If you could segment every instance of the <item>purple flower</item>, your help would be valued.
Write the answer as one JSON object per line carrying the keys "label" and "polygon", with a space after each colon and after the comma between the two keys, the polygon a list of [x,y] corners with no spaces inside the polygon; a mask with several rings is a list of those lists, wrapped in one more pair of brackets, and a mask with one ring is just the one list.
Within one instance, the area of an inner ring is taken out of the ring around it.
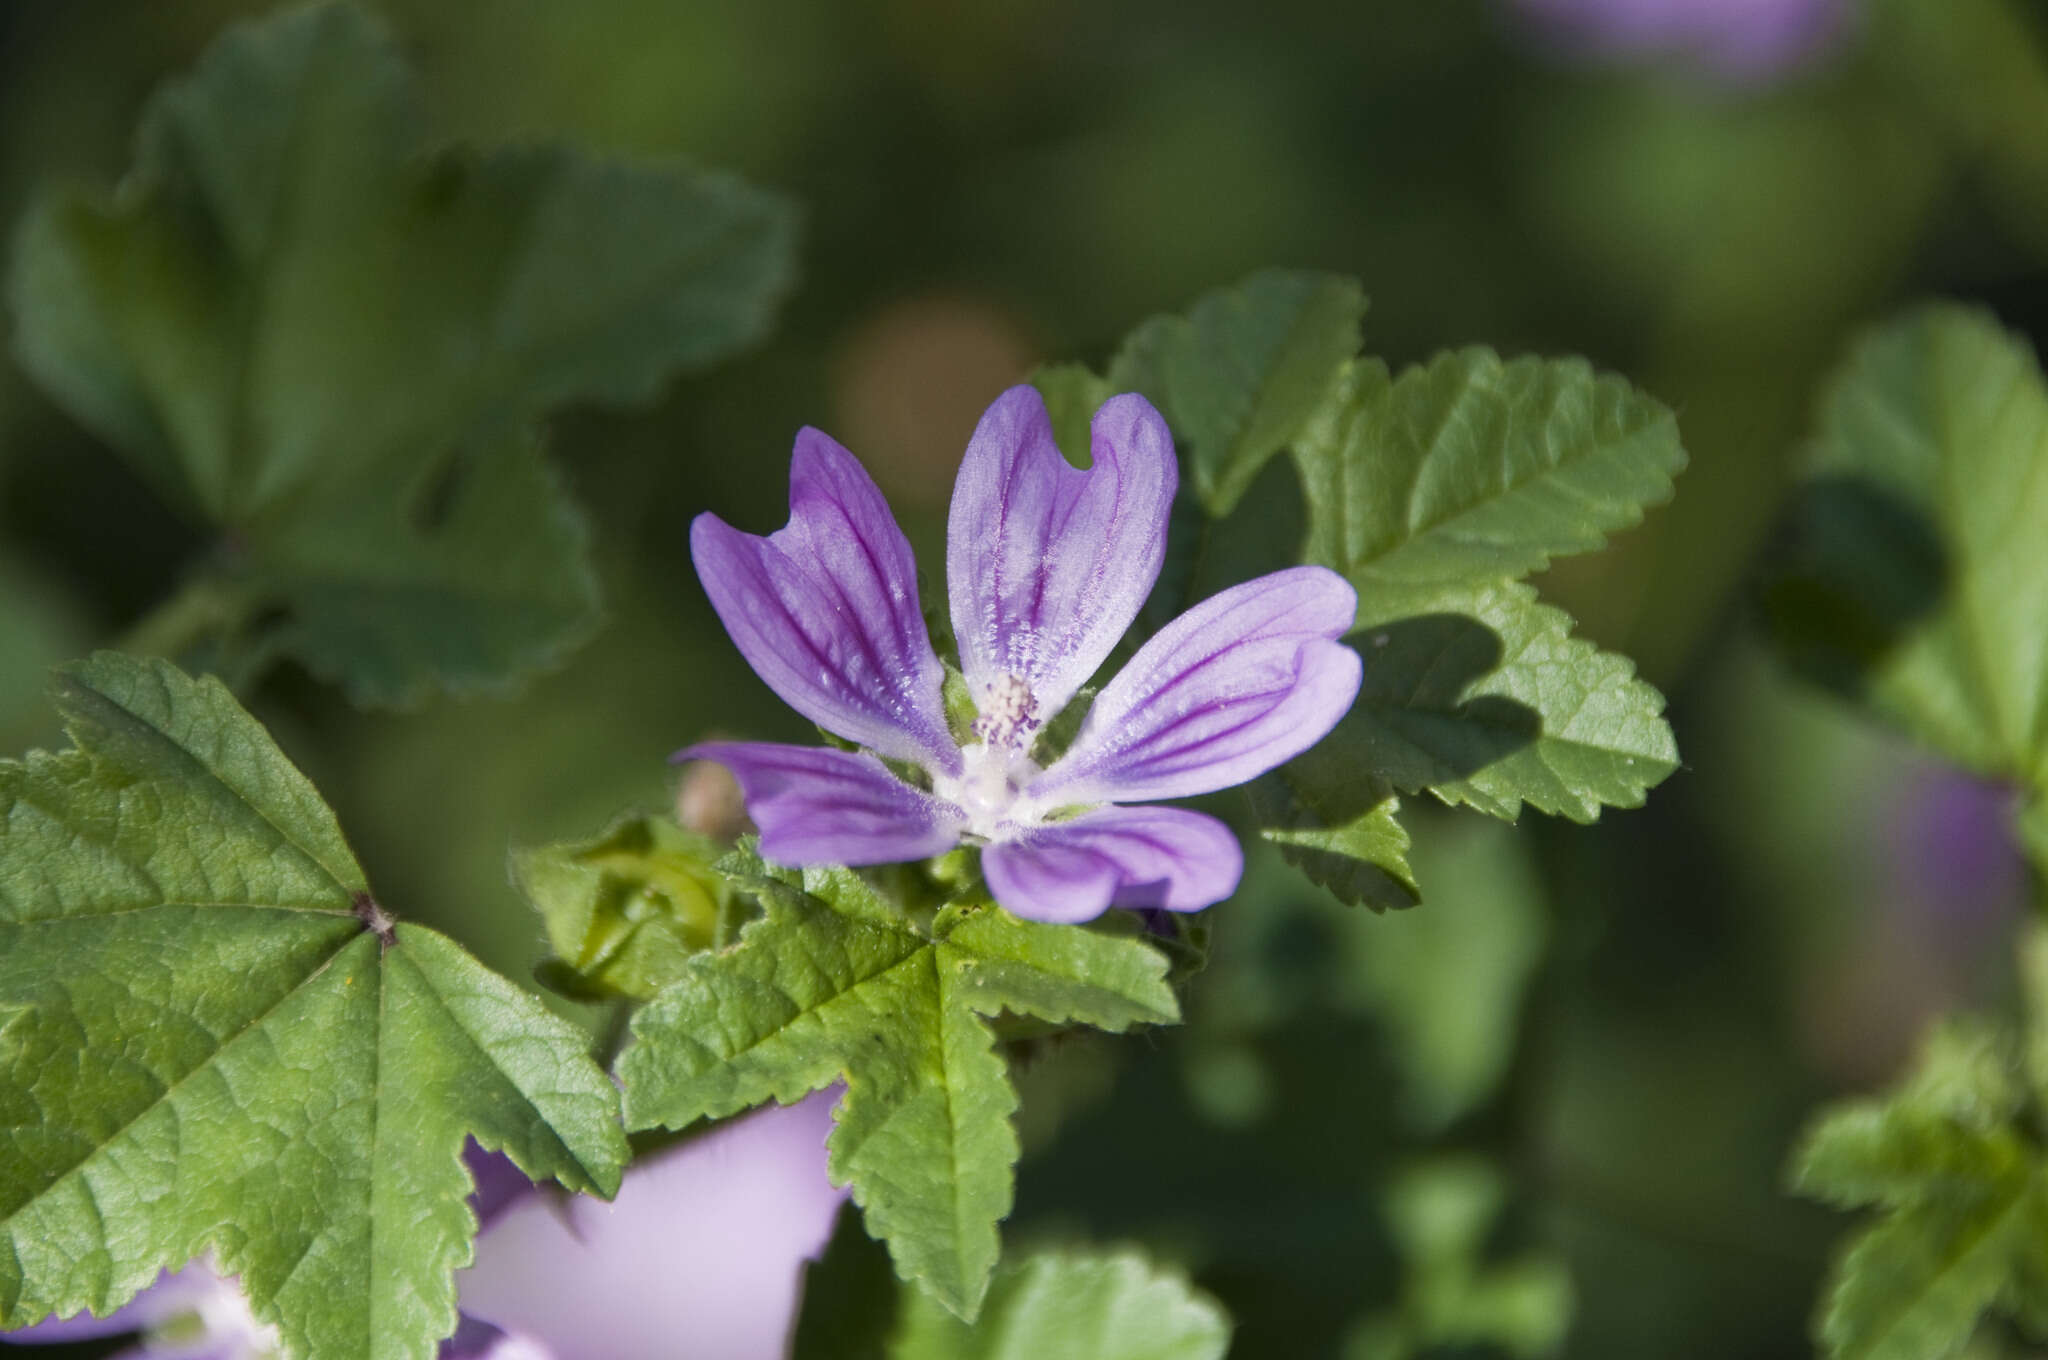
{"label": "purple flower", "polygon": [[1843,29],[1849,8],[1848,0],[1516,0],[1523,11],[1581,49],[1604,55],[1634,58],[1666,54],[1690,57],[1712,73],[1737,81],[1762,79],[1796,66],[1819,51]]}
{"label": "purple flower", "polygon": [[[1193,911],[1227,898],[1242,875],[1242,850],[1221,821],[1189,810],[1118,804],[1201,795],[1248,780],[1314,745],[1350,707],[1362,679],[1359,656],[1336,641],[1355,621],[1356,593],[1339,575],[1318,566],[1285,569],[1220,592],[1163,627],[1099,692],[1069,750],[1042,769],[1030,755],[1039,730],[1075,697],[1128,629],[1158,576],[1178,477],[1171,437],[1158,412],[1136,393],[1106,401],[1092,420],[1092,467],[1076,470],[1060,454],[1041,396],[1029,385],[1009,389],[983,414],[955,482],[948,529],[948,598],[967,690],[978,714],[963,742],[949,726],[943,692],[946,676],[924,626],[911,550],[875,484],[852,455],[822,432],[805,427],[794,443],[788,525],[765,538],[744,533],[705,513],[692,524],[692,556],[716,611],[754,671],[799,713],[867,751],[716,741],[684,749],[676,758],[718,760],[737,776],[766,858],[787,865],[862,865],[922,859],[964,842],[983,845],[983,874],[997,902],[1017,915],[1055,923],[1090,920],[1111,905]],[[915,768],[918,782],[897,776],[883,759]]]}
{"label": "purple flower", "polygon": [[129,1303],[100,1319],[82,1314],[0,1334],[0,1341],[35,1345],[64,1343],[140,1332],[138,1346],[119,1352],[112,1360],[276,1360],[284,1353],[274,1330],[256,1320],[235,1278],[221,1275],[202,1259],[176,1272],[167,1271]]}
{"label": "purple flower", "polygon": [[443,1360],[665,1360],[676,1355],[715,1356],[723,1360],[768,1360],[783,1354],[795,1311],[802,1263],[822,1250],[845,1194],[826,1179],[826,1142],[836,1085],[789,1107],[766,1107],[634,1164],[612,1204],[537,1187],[502,1210],[479,1237],[474,1265],[457,1278],[466,1327],[443,1350]]}

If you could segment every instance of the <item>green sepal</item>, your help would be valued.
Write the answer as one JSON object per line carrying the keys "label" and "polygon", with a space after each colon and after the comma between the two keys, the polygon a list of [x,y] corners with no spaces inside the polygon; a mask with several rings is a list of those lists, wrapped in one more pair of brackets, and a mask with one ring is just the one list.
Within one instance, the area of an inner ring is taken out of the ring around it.
{"label": "green sepal", "polygon": [[727,849],[709,838],[685,830],[666,817],[644,814],[623,816],[596,839],[515,850],[510,857],[514,882],[542,919],[553,955],[541,965],[549,985],[583,1000],[622,997],[645,1000],[679,975],[684,959],[697,952],[729,943],[740,923],[739,907],[728,880],[711,867]]}

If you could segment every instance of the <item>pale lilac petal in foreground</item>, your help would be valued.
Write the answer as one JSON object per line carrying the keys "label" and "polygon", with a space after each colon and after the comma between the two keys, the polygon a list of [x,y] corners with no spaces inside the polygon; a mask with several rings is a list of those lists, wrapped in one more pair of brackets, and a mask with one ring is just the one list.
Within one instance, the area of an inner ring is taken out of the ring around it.
{"label": "pale lilac petal in foreground", "polygon": [[794,1314],[802,1264],[822,1250],[844,1195],[827,1181],[825,1144],[836,1086],[790,1107],[769,1107],[715,1128],[701,1137],[635,1163],[611,1205],[588,1197],[536,1193],[510,1208],[478,1241],[475,1265],[457,1277],[463,1312],[546,1348],[553,1360],[770,1360],[783,1355]]}
{"label": "pale lilac petal in foreground", "polygon": [[1089,920],[1111,905],[1190,912],[1219,902],[1234,892],[1242,875],[1243,855],[1233,832],[1216,818],[1183,809],[1154,807],[1107,807],[1069,820],[1037,828],[1016,839],[987,847],[982,868],[993,893],[1013,913],[1046,922],[1071,922]]}
{"label": "pale lilac petal in foreground", "polygon": [[0,1334],[0,1342],[38,1345],[64,1343],[139,1332],[144,1334],[135,1348],[120,1352],[113,1360],[275,1360],[283,1353],[275,1330],[257,1321],[235,1278],[222,1276],[203,1258],[176,1272],[166,1272],[125,1306],[99,1319],[82,1314]]}
{"label": "pale lilac petal in foreground", "polygon": [[700,744],[677,753],[674,760],[711,760],[727,766],[739,783],[750,814],[761,832],[760,849],[765,858],[786,865],[863,865],[917,860],[945,851],[958,841],[961,826],[955,810],[899,779],[872,755],[819,747],[737,742]]}
{"label": "pale lilac petal in foreground", "polygon": [[1101,664],[1136,617],[1159,573],[1178,476],[1171,434],[1154,408],[1134,393],[1106,401],[1092,419],[1091,468],[1071,467],[1058,448],[1044,402],[1035,388],[1024,384],[1004,392],[984,415],[968,447],[955,485],[948,526],[947,572],[950,604],[969,692],[984,711],[996,686],[1013,683],[1031,696],[1033,727],[1060,710]]}
{"label": "pale lilac petal in foreground", "polygon": [[766,538],[744,533],[707,514],[693,522],[692,557],[716,612],[750,665],[791,707],[829,731],[885,755],[943,769],[957,763],[957,749],[948,732],[941,695],[943,675],[922,617],[912,551],[872,479],[844,448],[814,429],[799,433],[792,462],[789,523]]}
{"label": "pale lilac petal in foreground", "polygon": [[1220,592],[1174,620],[1153,637],[1099,694],[1072,748],[1026,789],[1032,796],[1080,801],[1141,801],[1192,796],[1242,783],[1302,752],[1321,738],[1352,705],[1362,677],[1358,654],[1334,641],[1355,621],[1356,595],[1349,583],[1323,567],[1297,567],[1270,574]]}

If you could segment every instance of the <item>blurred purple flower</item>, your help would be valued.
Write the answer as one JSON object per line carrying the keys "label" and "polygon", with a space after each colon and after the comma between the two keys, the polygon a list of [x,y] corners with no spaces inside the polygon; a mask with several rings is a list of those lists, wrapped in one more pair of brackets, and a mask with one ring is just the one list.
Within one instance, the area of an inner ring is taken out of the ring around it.
{"label": "blurred purple flower", "polygon": [[680,1355],[736,1360],[768,1360],[783,1355],[795,1310],[802,1263],[821,1251],[845,1194],[827,1180],[825,1144],[836,1085],[788,1107],[766,1107],[633,1165],[613,1203],[538,1188],[504,1208],[478,1240],[475,1264],[458,1277],[467,1330],[444,1347],[443,1360],[667,1360]]}
{"label": "blurred purple flower", "polygon": [[1906,776],[1892,792],[1885,815],[1884,838],[1891,857],[1891,878],[1899,896],[1935,933],[1950,935],[1959,928],[1986,927],[2000,933],[2023,899],[2027,872],[2013,829],[2019,794],[2011,787],[1974,778],[1948,766],[1931,764]]}
{"label": "blurred purple flower", "polygon": [[[968,839],[985,846],[982,867],[994,899],[1017,916],[1064,923],[1091,919],[1112,905],[1194,911],[1229,896],[1242,874],[1242,851],[1226,825],[1192,810],[1118,805],[1202,794],[1247,781],[1315,744],[1349,708],[1362,679],[1359,656],[1336,641],[1355,622],[1356,593],[1324,567],[1292,567],[1219,592],[1163,627],[1097,695],[1070,749],[1044,769],[1029,757],[1038,730],[1073,699],[1131,625],[1159,573],[1178,476],[1171,436],[1157,411],[1136,393],[1111,398],[1093,417],[1091,468],[1072,468],[1058,449],[1043,400],[1028,384],[1005,391],[982,416],[955,482],[948,528],[948,598],[967,689],[979,715],[966,745],[953,738],[942,693],[946,675],[926,632],[911,549],[875,484],[850,453],[817,429],[802,429],[794,445],[788,525],[765,538],[740,532],[708,513],[692,524],[692,556],[716,611],[754,671],[800,714],[869,751],[710,741],[677,754],[722,762],[737,776],[767,858],[788,865],[863,865],[927,858]],[[916,766],[925,782],[900,779],[882,758]]]}
{"label": "blurred purple flower", "polygon": [[54,1344],[139,1333],[137,1346],[117,1353],[112,1360],[275,1360],[283,1354],[274,1330],[256,1320],[234,1277],[220,1275],[209,1263],[201,1259],[176,1272],[166,1272],[130,1302],[101,1319],[82,1314],[0,1334],[0,1342],[30,1345]]}
{"label": "blurred purple flower", "polygon": [[1628,59],[1674,56],[1691,60],[1710,73],[1735,81],[1761,80],[1777,75],[1816,55],[1845,29],[1850,10],[1849,0],[1513,0],[1518,8],[1562,43],[1599,56]]}

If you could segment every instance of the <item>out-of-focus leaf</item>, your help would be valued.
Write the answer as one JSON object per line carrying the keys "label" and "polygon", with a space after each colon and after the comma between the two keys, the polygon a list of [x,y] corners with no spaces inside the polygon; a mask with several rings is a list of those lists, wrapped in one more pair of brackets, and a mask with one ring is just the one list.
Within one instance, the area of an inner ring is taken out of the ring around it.
{"label": "out-of-focus leaf", "polygon": [[1058,445],[1069,462],[1079,466],[1087,466],[1091,460],[1091,422],[1096,411],[1117,389],[1082,363],[1067,363],[1044,366],[1034,372],[1030,380],[1045,401]]}
{"label": "out-of-focus leaf", "polygon": [[[1790,534],[1800,549],[1766,587],[1766,600],[1788,652],[1809,663],[1813,636],[1849,640],[1821,659],[1825,678],[1847,686],[1908,732],[1974,771],[2048,784],[2048,565],[2040,546],[2048,515],[2048,390],[2028,345],[1979,311],[1936,305],[1910,313],[1863,338],[1825,390],[1807,488],[1793,510]],[[1845,498],[1880,509],[1845,517]]]}
{"label": "out-of-focus leaf", "polygon": [[1332,567],[1355,583],[1367,612],[1382,619],[1432,608],[1437,588],[1519,578],[1562,556],[1599,549],[1612,532],[1638,524],[1646,507],[1667,501],[1686,460],[1672,413],[1616,376],[1598,374],[1582,361],[1502,360],[1491,350],[1476,348],[1446,353],[1395,378],[1376,360],[1359,360],[1295,441],[1295,456],[1311,518],[1303,559]]}
{"label": "out-of-focus leaf", "polygon": [[727,880],[710,867],[726,849],[659,816],[639,815],[622,818],[597,839],[514,851],[512,861],[514,880],[542,918],[555,959],[588,997],[621,996],[645,1000],[679,976],[688,956],[723,943],[733,927],[733,894]]}
{"label": "out-of-focus leaf", "polygon": [[434,931],[394,922],[374,901],[332,815],[315,791],[217,681],[192,679],[168,664],[106,653],[60,672],[55,691],[75,748],[0,763],[0,1196],[0,1326],[118,1305],[169,1267],[211,1250],[295,1356],[428,1357],[456,1324],[453,1269],[467,1260],[475,1225],[462,1153],[466,1136],[508,1153],[529,1175],[608,1194],[617,1188],[626,1153],[613,1085],[586,1055],[584,1036]]}
{"label": "out-of-focus leaf", "polygon": [[1198,300],[1186,315],[1156,316],[1133,331],[1113,361],[1107,378],[1110,391],[1141,391],[1159,407],[1181,443],[1198,497],[1210,516],[1227,516],[1268,460],[1291,442],[1327,396],[1341,366],[1357,352],[1366,300],[1355,282],[1338,276],[1270,269]]}
{"label": "out-of-focus leaf", "polygon": [[1515,831],[1495,823],[1462,820],[1429,825],[1416,855],[1418,873],[1429,885],[1428,909],[1379,920],[1360,920],[1345,931],[1337,1004],[1374,1015],[1390,1034],[1392,1057],[1402,1079],[1399,1104],[1412,1126],[1435,1132],[1471,1111],[1495,1090],[1513,1057],[1527,984],[1543,953],[1549,927],[1540,884],[1528,848]]}
{"label": "out-of-focus leaf", "polygon": [[1981,1023],[1949,1022],[1932,1033],[1913,1072],[1887,1098],[1846,1103],[1822,1114],[1801,1142],[1791,1173],[1794,1188],[1842,1207],[1878,1206],[1884,1216],[1851,1239],[1835,1263],[1816,1333],[1830,1355],[1845,1360],[1913,1360],[1952,1355],[1968,1341],[1985,1311],[1995,1309],[2032,1326],[2048,1314],[2041,1234],[2048,1229],[2048,1183],[2041,1146],[2025,1124],[2028,1096],[2017,1046],[2005,1035]]}
{"label": "out-of-focus leaf", "polygon": [[1574,1307],[1572,1282],[1561,1260],[1536,1252],[1500,1264],[1483,1261],[1486,1238],[1506,1198],[1506,1186],[1497,1168],[1473,1158],[1448,1158],[1405,1170],[1387,1189],[1383,1202],[1389,1227],[1408,1267],[1397,1309],[1362,1320],[1347,1342],[1346,1360],[1409,1360],[1445,1347],[1493,1346],[1520,1360],[1539,1360],[1562,1350]]}
{"label": "out-of-focus leaf", "polygon": [[899,1329],[885,1354],[892,1360],[1008,1360],[1025,1357],[1084,1357],[1088,1360],[1221,1360],[1228,1347],[1232,1327],[1221,1307],[1177,1274],[1160,1269],[1134,1250],[1116,1252],[1050,1251],[1037,1253],[996,1273],[978,1321],[965,1323],[920,1294],[907,1296]]}
{"label": "out-of-focus leaf", "polygon": [[322,5],[235,28],[145,110],[135,166],[112,197],[65,190],[42,197],[23,226],[11,278],[18,351],[29,373],[187,513],[221,532],[217,570],[244,591],[242,649],[286,649],[365,703],[410,703],[434,689],[498,686],[559,656],[593,626],[596,597],[579,517],[541,461],[531,422],[568,401],[641,401],[671,375],[712,361],[761,336],[788,281],[793,226],[788,205],[727,177],[671,166],[603,161],[542,144],[502,152],[424,151],[409,77],[389,36],[356,9]]}
{"label": "out-of-focus leaf", "polygon": [[772,1099],[788,1103],[843,1076],[847,1083],[829,1146],[832,1179],[850,1184],[872,1234],[888,1242],[899,1274],[921,1284],[951,1311],[972,1320],[998,1256],[997,1224],[1010,1207],[1018,1146],[1010,1121],[1016,1098],[985,1018],[1005,1010],[1055,1024],[1080,1023],[1110,1030],[1179,1020],[1165,957],[1139,937],[1022,921],[983,901],[950,903],[933,912],[906,910],[851,870],[775,870],[744,850],[723,865],[736,885],[760,898],[766,912],[730,950],[690,957],[683,975],[635,1016],[632,1044],[620,1060],[630,1128],[680,1127]]}

